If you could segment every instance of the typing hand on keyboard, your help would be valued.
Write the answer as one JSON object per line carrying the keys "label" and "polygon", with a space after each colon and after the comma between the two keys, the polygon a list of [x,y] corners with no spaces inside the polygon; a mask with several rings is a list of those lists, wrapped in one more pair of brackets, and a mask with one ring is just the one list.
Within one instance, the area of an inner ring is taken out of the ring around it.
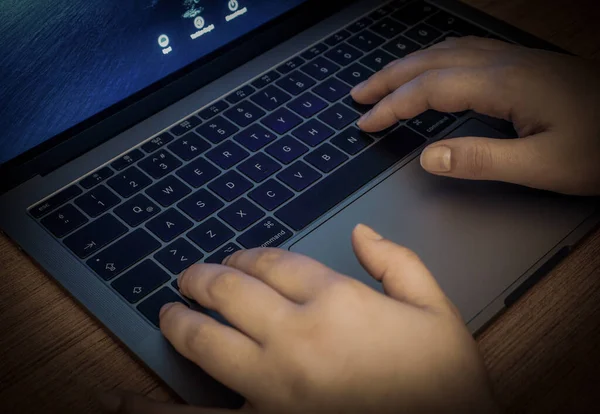
{"label": "typing hand on keyboard", "polygon": [[[323,414],[328,413],[452,413],[463,412],[496,413],[483,364],[472,338],[459,315],[422,262],[410,251],[382,238],[366,226],[358,226],[353,235],[353,244],[358,258],[369,273],[384,284],[386,296],[307,257],[276,249],[256,249],[237,252],[224,261],[226,265],[195,265],[180,276],[179,283],[182,293],[207,308],[217,311],[231,323],[230,327],[180,304],[169,304],[161,309],[160,324],[163,333],[176,349],[219,381],[243,395],[248,401],[239,413]],[[126,414],[181,413],[212,414],[234,412],[223,410],[198,409],[157,404],[140,397],[110,394],[103,401],[111,411]]]}
{"label": "typing hand on keyboard", "polygon": [[424,151],[421,159],[423,167],[432,173],[459,178],[503,181],[570,194],[585,195],[600,195],[600,126],[597,115],[600,111],[600,79],[598,67],[581,59],[550,52],[530,49],[490,39],[468,37],[446,40],[426,50],[416,52],[391,64],[352,91],[353,99],[362,104],[378,104],[358,122],[364,131],[377,131],[396,123],[398,119],[409,119],[424,111],[456,112],[472,109],[480,113],[512,121],[521,139],[503,140],[474,137],[456,138],[433,144]]}

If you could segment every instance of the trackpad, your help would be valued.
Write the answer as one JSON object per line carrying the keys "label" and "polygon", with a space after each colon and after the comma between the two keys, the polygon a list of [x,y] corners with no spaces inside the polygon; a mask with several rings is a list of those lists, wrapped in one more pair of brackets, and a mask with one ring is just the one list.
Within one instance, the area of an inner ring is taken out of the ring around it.
{"label": "trackpad", "polygon": [[[359,223],[366,223],[387,238],[416,251],[430,269],[446,293],[459,309],[468,322],[595,210],[592,204],[586,200],[569,198],[498,183],[466,181],[432,176],[423,170],[416,158],[345,208],[339,213],[291,246],[290,250],[310,256],[345,274],[356,278],[380,291],[382,287],[363,270],[353,254],[350,239],[352,229]],[[457,136],[491,134],[494,130],[478,121],[464,125],[452,135]]]}

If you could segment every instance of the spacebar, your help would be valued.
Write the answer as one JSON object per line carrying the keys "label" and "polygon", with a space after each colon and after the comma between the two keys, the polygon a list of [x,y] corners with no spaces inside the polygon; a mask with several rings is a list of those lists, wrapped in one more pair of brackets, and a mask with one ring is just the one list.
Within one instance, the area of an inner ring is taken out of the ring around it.
{"label": "spacebar", "polygon": [[400,127],[385,137],[361,154],[344,165],[332,174],[321,181],[280,209],[276,211],[275,216],[297,231],[304,228],[341,202],[390,167],[424,143],[426,139],[405,127]]}

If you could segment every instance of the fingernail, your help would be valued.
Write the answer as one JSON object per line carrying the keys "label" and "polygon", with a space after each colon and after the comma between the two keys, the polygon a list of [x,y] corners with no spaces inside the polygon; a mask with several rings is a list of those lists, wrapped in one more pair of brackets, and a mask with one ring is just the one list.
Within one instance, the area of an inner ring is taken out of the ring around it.
{"label": "fingernail", "polygon": [[358,224],[360,225],[357,225],[356,229],[360,234],[362,236],[371,240],[375,241],[379,241],[385,239],[381,235],[376,232],[370,227],[363,224]]}
{"label": "fingernail", "polygon": [[359,91],[366,85],[367,81],[363,81],[354,87],[351,91],[351,93],[357,92]]}
{"label": "fingernail", "polygon": [[104,410],[110,413],[117,413],[121,405],[122,400],[120,396],[114,393],[107,393],[103,392],[98,394],[97,398],[100,404]]}
{"label": "fingernail", "polygon": [[442,145],[433,147],[429,147],[424,150],[421,156],[421,165],[425,170],[436,173],[446,173],[451,171],[451,150],[449,147]]}
{"label": "fingernail", "polygon": [[229,260],[232,256],[233,255],[231,255],[227,256],[224,260],[223,258],[222,265],[226,265]]}
{"label": "fingernail", "polygon": [[162,318],[165,313],[172,307],[177,303],[175,302],[171,303],[168,303],[162,306],[159,313],[159,318]]}
{"label": "fingernail", "polygon": [[371,116],[372,112],[372,110],[370,110],[362,116],[361,117],[358,121],[357,124],[359,127]]}

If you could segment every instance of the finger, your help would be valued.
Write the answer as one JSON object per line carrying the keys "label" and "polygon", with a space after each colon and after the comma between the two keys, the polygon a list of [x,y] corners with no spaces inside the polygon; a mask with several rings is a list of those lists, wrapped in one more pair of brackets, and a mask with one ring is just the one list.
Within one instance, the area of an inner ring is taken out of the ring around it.
{"label": "finger", "polygon": [[464,179],[500,181],[540,188],[548,188],[547,184],[553,179],[553,172],[539,156],[539,152],[536,148],[537,142],[544,139],[544,133],[536,136],[526,138],[509,140],[505,139],[495,139],[476,137],[467,137],[444,140],[431,145],[424,150],[421,156],[421,164],[425,170],[433,174]]}
{"label": "finger", "polygon": [[119,392],[112,392],[99,395],[99,402],[106,412],[118,414],[234,414],[232,413],[243,414],[250,413],[249,409],[245,408],[236,411],[223,409],[201,408],[185,405],[161,403],[135,394]]}
{"label": "finger", "polygon": [[275,325],[285,319],[292,312],[294,304],[265,283],[238,270],[227,266],[210,264],[196,264],[187,269],[179,278],[179,286],[183,294],[209,309],[216,311],[237,328],[258,342],[262,344]]}
{"label": "finger", "polygon": [[334,279],[341,276],[321,263],[305,256],[279,249],[253,249],[239,251],[235,253],[226,260],[226,265],[237,269],[262,281],[290,300],[299,304],[307,302],[313,298]]}
{"label": "finger", "polygon": [[369,227],[361,224],[354,229],[352,236],[352,242],[355,253],[359,261],[368,273],[383,284],[384,289],[387,295],[399,301],[423,308],[430,308],[455,314],[455,310],[429,271],[415,253],[384,238]]}
{"label": "finger", "polygon": [[359,120],[358,125],[367,132],[374,132],[382,130],[395,124],[399,121],[412,118],[430,109],[446,113],[460,112],[471,109],[480,113],[503,119],[509,119],[514,103],[514,96],[504,77],[493,68],[454,68],[441,70],[430,70],[398,88],[393,94],[387,96]]}
{"label": "finger", "polygon": [[492,51],[504,51],[518,48],[519,46],[510,43],[495,39],[472,36],[467,36],[463,37],[447,37],[445,40],[430,47],[429,50],[436,49],[456,49],[463,48],[480,49]]}
{"label": "finger", "polygon": [[256,378],[258,370],[264,363],[262,359],[262,350],[257,343],[242,333],[230,327],[221,324],[208,316],[190,309],[182,304],[166,305],[160,312],[160,328],[164,335],[179,353],[196,364],[212,377],[226,386],[239,392],[243,395],[250,395],[254,391],[253,384],[257,385]]}
{"label": "finger", "polygon": [[374,104],[401,86],[427,71],[438,69],[461,67],[478,67],[491,65],[497,57],[495,52],[471,49],[428,49],[416,52],[379,71],[364,82],[356,86],[351,92],[353,99],[361,104]]}

